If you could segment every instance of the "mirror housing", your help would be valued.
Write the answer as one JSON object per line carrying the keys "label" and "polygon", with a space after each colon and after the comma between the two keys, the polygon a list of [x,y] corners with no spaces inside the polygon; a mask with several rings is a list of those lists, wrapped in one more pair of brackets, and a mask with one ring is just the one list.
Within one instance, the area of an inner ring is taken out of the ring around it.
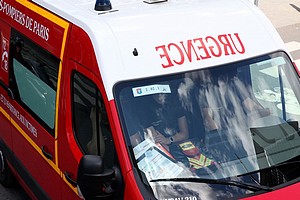
{"label": "mirror housing", "polygon": [[115,174],[114,170],[110,169],[104,169],[103,159],[99,156],[93,155],[84,155],[81,159],[79,165],[77,175],[77,183],[80,191],[85,199],[112,199],[114,193],[111,187],[111,183],[115,178]]}

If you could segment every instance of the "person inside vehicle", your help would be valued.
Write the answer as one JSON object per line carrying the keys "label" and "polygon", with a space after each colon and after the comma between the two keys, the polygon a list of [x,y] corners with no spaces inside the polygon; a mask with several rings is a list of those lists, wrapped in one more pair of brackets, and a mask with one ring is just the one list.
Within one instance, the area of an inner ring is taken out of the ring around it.
{"label": "person inside vehicle", "polygon": [[245,120],[246,116],[253,112],[257,112],[260,117],[262,117],[270,115],[270,110],[262,107],[258,102],[253,99],[249,90],[243,82],[231,71],[225,73],[206,69],[204,70],[187,73],[184,82],[178,87],[185,92],[180,92],[180,98],[186,110],[190,111],[193,115],[191,118],[199,120],[193,123],[203,124],[206,133],[207,132],[227,128],[229,118],[238,117],[238,120]]}
{"label": "person inside vehicle", "polygon": [[185,77],[179,86],[179,98],[187,114],[190,130],[190,138],[197,138],[201,141],[204,142],[205,133],[213,130],[218,129],[218,125],[213,118],[212,114],[212,110],[219,107],[217,88],[213,83],[213,79],[210,73],[210,70],[200,70],[202,71],[197,71],[186,73]]}
{"label": "person inside vehicle", "polygon": [[154,101],[153,106],[155,110],[155,114],[154,119],[158,119],[152,123],[152,127],[154,127],[155,131],[153,138],[155,142],[165,145],[169,145],[173,143],[177,143],[187,139],[189,136],[188,127],[185,114],[182,108],[179,104],[179,102],[173,102],[176,100],[168,100],[168,94],[160,93],[153,96]]}
{"label": "person inside vehicle", "polygon": [[[270,115],[271,113],[269,109],[265,108],[256,101],[254,99],[251,95],[251,93],[244,83],[237,77],[235,73],[231,72],[224,74],[219,73],[217,83],[218,81],[218,86],[220,94],[222,105],[226,110],[229,117],[234,115],[238,117],[242,115],[249,116],[255,112],[257,117],[265,117]],[[245,120],[241,118],[240,120]]]}
{"label": "person inside vehicle", "polygon": [[183,108],[181,106],[176,97],[172,98],[171,95],[173,94],[159,93],[158,94],[154,94],[149,97],[145,98],[148,106],[144,112],[144,114],[140,115],[141,124],[143,125],[145,134],[144,137],[149,139],[164,146],[168,151],[170,145],[186,140],[189,136],[188,126]]}

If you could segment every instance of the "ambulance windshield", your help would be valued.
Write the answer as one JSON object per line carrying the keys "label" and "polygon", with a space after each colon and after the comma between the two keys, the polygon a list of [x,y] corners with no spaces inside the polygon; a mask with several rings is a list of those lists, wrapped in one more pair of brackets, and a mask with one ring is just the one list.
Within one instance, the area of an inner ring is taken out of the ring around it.
{"label": "ambulance windshield", "polygon": [[298,75],[290,61],[284,53],[279,52],[240,62],[178,74],[120,83],[115,87],[116,100],[123,129],[133,161],[145,183],[150,185],[153,192],[158,199],[182,198],[197,199],[222,199],[240,197],[259,191],[271,191],[273,187],[283,185],[300,176],[300,164],[294,164],[300,162],[300,140],[299,131],[300,109],[300,95]]}

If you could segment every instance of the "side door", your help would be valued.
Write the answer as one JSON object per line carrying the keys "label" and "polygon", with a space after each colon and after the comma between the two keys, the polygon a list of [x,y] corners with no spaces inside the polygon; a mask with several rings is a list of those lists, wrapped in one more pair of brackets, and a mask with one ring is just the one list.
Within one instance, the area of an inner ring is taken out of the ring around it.
{"label": "side door", "polygon": [[61,199],[60,187],[62,183],[61,175],[57,165],[56,144],[57,140],[56,131],[56,113],[57,107],[56,100],[59,77],[60,59],[56,57],[15,29],[12,29],[10,38],[9,69],[9,88],[13,91],[14,99],[9,101],[12,129],[13,150],[15,157],[15,168],[26,184],[38,199]]}
{"label": "side door", "polygon": [[72,190],[76,193],[76,185],[78,165],[81,157],[84,155],[89,154],[97,155],[101,156],[104,162],[104,167],[112,169],[114,165],[118,165],[118,160],[116,156],[110,125],[108,120],[107,109],[108,102],[107,101],[103,86],[97,76],[88,69],[69,59],[68,66],[69,71],[65,73],[65,80],[69,88],[64,95],[66,110],[69,110],[65,114],[66,134],[59,135],[59,168],[63,171],[65,178],[69,183],[69,188],[67,187],[63,197],[63,199],[67,199],[69,197]]}
{"label": "side door", "polygon": [[[11,28],[11,33],[5,36],[9,38],[8,76],[7,82],[14,98],[8,98],[4,99],[8,115],[11,128],[11,140],[13,152],[12,152],[15,159],[14,164],[16,171],[26,184],[22,184],[38,199],[61,199],[61,188],[64,183],[61,172],[58,166],[57,146],[58,140],[58,112],[59,108],[58,101],[61,87],[60,82],[66,43],[70,24],[66,21],[45,8],[31,1],[9,1],[4,8],[3,12],[0,12],[0,20],[8,23]],[[18,13],[17,19],[12,17],[12,13]]]}

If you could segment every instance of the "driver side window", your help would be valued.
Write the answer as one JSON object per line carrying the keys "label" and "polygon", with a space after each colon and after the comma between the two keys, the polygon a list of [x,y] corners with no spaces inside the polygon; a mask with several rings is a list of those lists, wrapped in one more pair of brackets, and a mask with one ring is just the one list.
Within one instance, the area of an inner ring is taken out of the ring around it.
{"label": "driver side window", "polygon": [[73,118],[74,130],[77,141],[82,150],[86,154],[90,154],[99,155],[103,158],[104,162],[107,166],[112,166],[114,158],[114,147],[110,127],[108,121],[107,113],[104,104],[103,99],[95,83],[83,75],[75,71],[72,78],[72,98]]}

